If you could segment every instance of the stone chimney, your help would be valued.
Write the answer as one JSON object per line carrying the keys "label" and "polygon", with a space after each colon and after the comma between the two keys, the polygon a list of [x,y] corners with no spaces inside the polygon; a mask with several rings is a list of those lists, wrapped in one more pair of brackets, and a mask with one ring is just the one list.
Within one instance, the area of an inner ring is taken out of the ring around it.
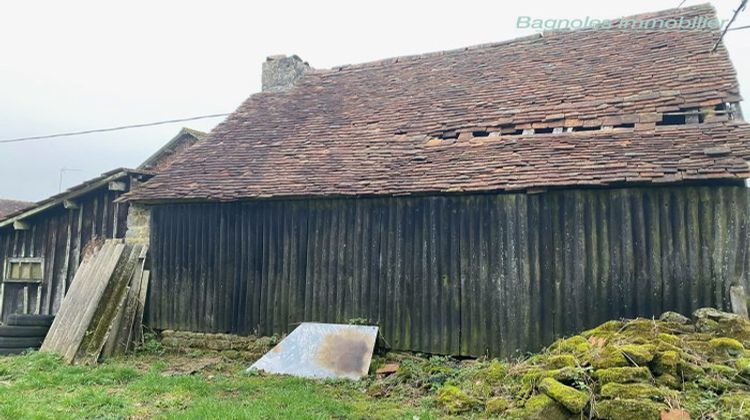
{"label": "stone chimney", "polygon": [[311,69],[309,64],[296,55],[289,56],[279,55],[269,56],[262,66],[262,91],[267,92],[281,92],[289,89],[302,77],[304,73]]}

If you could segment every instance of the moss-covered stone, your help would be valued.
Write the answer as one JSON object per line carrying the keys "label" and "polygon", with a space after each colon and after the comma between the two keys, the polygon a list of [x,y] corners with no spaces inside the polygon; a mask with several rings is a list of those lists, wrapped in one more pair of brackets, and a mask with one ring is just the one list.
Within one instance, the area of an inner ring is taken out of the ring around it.
{"label": "moss-covered stone", "polygon": [[675,375],[677,372],[677,367],[680,360],[680,354],[676,351],[665,351],[657,354],[654,359],[651,367],[655,374],[659,375],[668,374]]}
{"label": "moss-covered stone", "polygon": [[572,355],[568,354],[562,354],[560,355],[555,355],[548,357],[546,361],[546,365],[548,369],[558,369],[566,367],[573,367],[577,366],[576,358]]}
{"label": "moss-covered stone", "polygon": [[563,405],[565,408],[574,413],[580,413],[587,404],[590,396],[586,393],[569,386],[563,384],[552,378],[544,378],[539,385],[539,389],[548,396]]}
{"label": "moss-covered stone", "polygon": [[649,384],[641,383],[620,384],[612,382],[601,386],[600,395],[605,398],[644,399],[662,400],[667,397],[675,397],[677,393],[667,388],[660,388]]}
{"label": "moss-covered stone", "polygon": [[651,377],[651,374],[648,368],[642,367],[614,367],[616,368],[602,369],[594,371],[593,376],[602,384],[613,382],[621,383],[640,382],[650,381]]}
{"label": "moss-covered stone", "polygon": [[600,401],[596,405],[596,412],[599,418],[610,420],[634,419],[643,420],[660,419],[660,411],[666,407],[662,404],[647,400],[621,399]]}
{"label": "moss-covered stone", "polygon": [[727,417],[725,418],[741,418],[745,419],[750,418],[750,393],[744,392],[737,392],[735,393],[730,393],[720,396],[719,403],[725,412],[721,413]]}
{"label": "moss-covered stone", "polygon": [[502,383],[508,374],[508,369],[507,364],[497,360],[492,360],[485,366],[477,370],[473,375],[473,379],[483,381],[494,386]]}
{"label": "moss-covered stone", "polygon": [[580,335],[576,335],[568,338],[558,340],[550,346],[550,351],[557,353],[566,353],[579,354],[587,352],[591,349],[591,345],[586,338]]}
{"label": "moss-covered stone", "polygon": [[613,345],[607,345],[592,357],[590,363],[596,369],[605,369],[615,367],[624,367],[633,365],[628,360],[620,349]]}
{"label": "moss-covered stone", "polygon": [[656,384],[673,389],[678,390],[682,389],[682,381],[677,377],[671,374],[664,374],[655,378]]}
{"label": "moss-covered stone", "polygon": [[719,375],[727,378],[731,378],[735,376],[738,372],[733,368],[729,366],[720,364],[710,364],[705,368],[708,372],[715,375]]}
{"label": "moss-covered stone", "polygon": [[719,331],[719,322],[709,319],[700,319],[695,323],[695,327],[698,332],[709,333],[713,333]]}
{"label": "moss-covered stone", "polygon": [[507,418],[511,419],[534,420],[542,419],[547,420],[566,420],[571,417],[571,413],[561,405],[545,394],[537,394],[528,399],[522,408],[509,410],[506,414]]}
{"label": "moss-covered stone", "polygon": [[485,414],[492,416],[497,416],[505,412],[509,408],[510,404],[506,398],[502,397],[495,397],[488,400],[485,404]]}
{"label": "moss-covered stone", "polygon": [[437,396],[437,401],[447,412],[455,414],[473,410],[481,406],[481,402],[477,399],[470,396],[457,387],[450,385],[446,385],[439,389]]}
{"label": "moss-covered stone", "polygon": [[690,318],[676,312],[668,311],[661,314],[659,318],[660,321],[669,322],[679,324],[687,324],[691,323]]}
{"label": "moss-covered stone", "polygon": [[655,355],[656,349],[654,345],[649,344],[637,345],[632,344],[620,346],[620,350],[628,360],[637,365],[640,366],[647,364],[653,360]]}
{"label": "moss-covered stone", "polygon": [[606,339],[610,337],[621,330],[625,324],[625,322],[618,320],[611,320],[602,324],[595,328],[585,331],[581,335],[587,338],[591,337],[602,338]]}
{"label": "moss-covered stone", "polygon": [[708,344],[711,348],[715,357],[724,358],[739,357],[744,351],[744,345],[735,339],[727,337],[718,337],[710,340]]}
{"label": "moss-covered stone", "polygon": [[565,383],[571,383],[583,379],[585,375],[585,369],[574,367],[564,367],[564,368],[545,371],[542,373],[541,378],[550,377],[558,381]]}
{"label": "moss-covered stone", "polygon": [[654,321],[652,320],[641,318],[637,318],[626,323],[619,334],[623,338],[627,339],[630,344],[646,344],[652,341],[654,337],[658,334],[658,329]]}
{"label": "moss-covered stone", "polygon": [[735,366],[738,372],[743,375],[750,375],[750,358],[748,357],[740,357],[742,358],[738,358],[735,362]]}
{"label": "moss-covered stone", "polygon": [[700,366],[689,362],[685,360],[679,360],[677,367],[677,376],[685,379],[686,380],[693,380],[701,376],[705,373],[704,369]]}

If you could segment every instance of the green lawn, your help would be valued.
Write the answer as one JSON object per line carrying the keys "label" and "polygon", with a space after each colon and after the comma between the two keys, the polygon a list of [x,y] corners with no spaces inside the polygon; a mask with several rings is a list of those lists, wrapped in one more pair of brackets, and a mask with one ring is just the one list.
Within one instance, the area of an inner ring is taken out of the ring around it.
{"label": "green lawn", "polygon": [[62,363],[54,354],[32,353],[22,356],[0,357],[0,417],[12,419],[111,418],[233,418],[410,418],[436,418],[428,402],[413,401],[405,397],[373,398],[367,395],[364,384],[348,381],[316,381],[287,377],[249,375],[242,373],[247,364],[208,354],[179,355],[169,354],[141,354],[111,360],[97,366],[69,366]]}

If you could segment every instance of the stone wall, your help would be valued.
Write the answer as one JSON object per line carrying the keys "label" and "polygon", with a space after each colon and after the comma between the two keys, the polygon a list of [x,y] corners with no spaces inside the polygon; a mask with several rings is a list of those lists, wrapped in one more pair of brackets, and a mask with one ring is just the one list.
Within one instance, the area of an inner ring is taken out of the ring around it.
{"label": "stone wall", "polygon": [[168,350],[182,352],[197,350],[205,350],[218,351],[227,356],[240,358],[248,360],[257,360],[272,348],[279,341],[274,337],[237,336],[237,335],[214,333],[198,333],[183,331],[178,331],[166,330],[161,332],[161,344]]}
{"label": "stone wall", "polygon": [[143,205],[132,203],[129,208],[127,220],[127,230],[125,236],[126,243],[135,244],[149,244],[150,240],[151,211],[149,207]]}

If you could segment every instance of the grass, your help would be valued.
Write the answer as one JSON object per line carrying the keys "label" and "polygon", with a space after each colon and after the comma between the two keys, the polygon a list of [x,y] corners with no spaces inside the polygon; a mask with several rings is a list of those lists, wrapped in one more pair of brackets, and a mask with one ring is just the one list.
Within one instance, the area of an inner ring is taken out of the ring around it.
{"label": "grass", "polygon": [[25,419],[43,419],[92,418],[103,419],[138,418],[194,419],[217,418],[423,418],[437,417],[427,400],[414,401],[398,396],[376,399],[367,395],[365,384],[349,381],[318,381],[289,377],[250,375],[243,373],[247,364],[213,355],[197,353],[187,355],[144,353],[110,360],[97,366],[68,366],[53,354],[34,352],[22,356],[0,357],[0,418]]}

